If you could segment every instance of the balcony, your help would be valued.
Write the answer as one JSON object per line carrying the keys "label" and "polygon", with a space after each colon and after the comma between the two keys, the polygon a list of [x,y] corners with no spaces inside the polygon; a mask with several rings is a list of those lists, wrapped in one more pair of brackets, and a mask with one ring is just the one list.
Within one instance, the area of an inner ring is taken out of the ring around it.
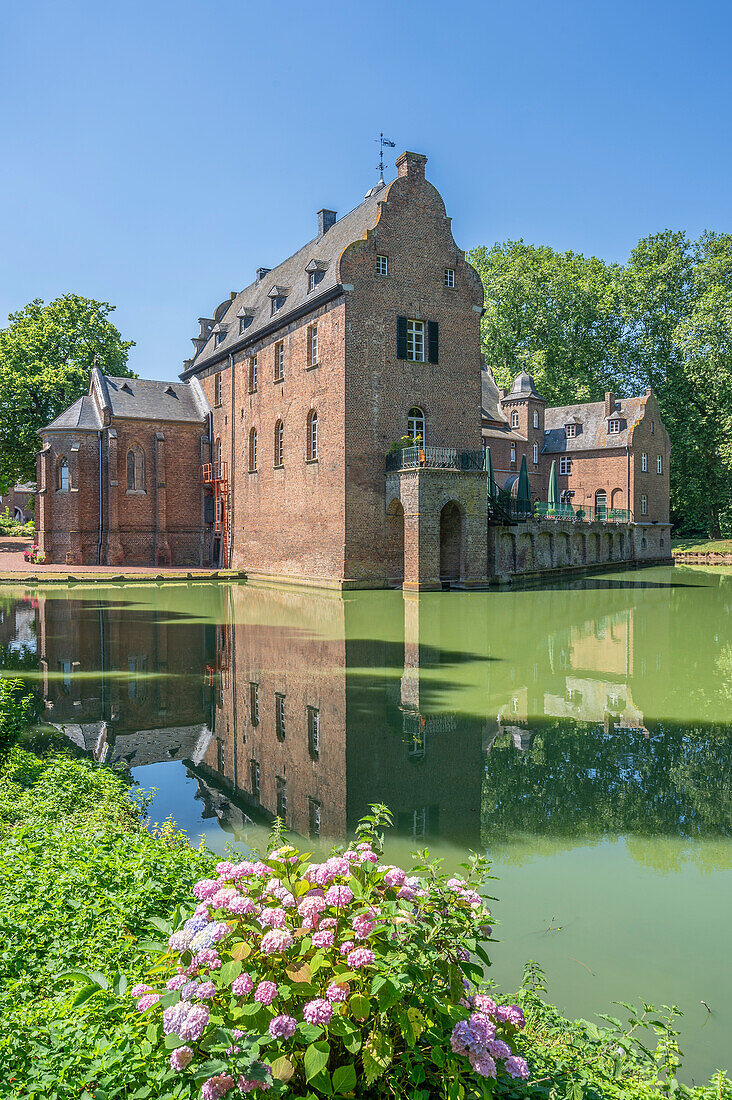
{"label": "balcony", "polygon": [[386,473],[405,469],[428,468],[434,469],[483,471],[483,450],[462,451],[452,448],[411,446],[386,454]]}
{"label": "balcony", "polygon": [[533,512],[535,517],[544,520],[550,520],[575,522],[632,523],[631,513],[624,509],[595,508],[591,506],[576,507],[570,504],[564,503],[552,506],[544,502],[538,502],[533,503]]}

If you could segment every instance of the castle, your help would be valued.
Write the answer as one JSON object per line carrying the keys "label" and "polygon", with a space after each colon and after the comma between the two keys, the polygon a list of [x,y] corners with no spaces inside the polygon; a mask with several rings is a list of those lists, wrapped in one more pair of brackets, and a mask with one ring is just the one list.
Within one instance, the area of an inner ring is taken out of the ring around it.
{"label": "castle", "polygon": [[326,208],[317,213],[317,235],[275,269],[259,268],[254,282],[200,319],[193,354],[176,383],[114,378],[92,370],[89,392],[44,429],[38,461],[37,543],[48,561],[87,564],[221,565],[243,570],[251,577],[342,587],[474,585],[552,569],[580,568],[603,562],[663,560],[669,556],[669,442],[654,395],[549,409],[528,373],[520,372],[510,392],[501,392],[480,357],[483,284],[455,242],[442,198],[425,177],[425,156],[407,151],[397,159],[398,177],[371,189],[361,204],[340,219]]}

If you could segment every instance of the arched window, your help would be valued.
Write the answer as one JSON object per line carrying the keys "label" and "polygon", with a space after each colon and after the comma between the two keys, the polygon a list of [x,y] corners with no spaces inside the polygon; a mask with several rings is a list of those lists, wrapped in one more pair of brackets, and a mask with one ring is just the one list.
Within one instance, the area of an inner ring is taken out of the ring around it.
{"label": "arched window", "polygon": [[128,451],[126,463],[127,479],[127,491],[145,491],[145,461],[143,449],[134,442]]}
{"label": "arched window", "polygon": [[513,411],[511,415],[511,424],[512,428],[517,428],[519,425],[519,415],[518,411]]}
{"label": "arched window", "polygon": [[533,447],[533,454],[532,459],[534,465],[538,464],[539,457],[538,448],[538,443],[534,442]]}
{"label": "arched window", "polygon": [[424,447],[426,443],[426,420],[425,415],[422,409],[418,407],[413,407],[409,409],[408,418],[408,435],[414,440],[415,444],[420,445]]}
{"label": "arched window", "polygon": [[539,429],[539,415],[538,410],[534,410],[533,415],[533,425],[534,429]]}
{"label": "arched window", "polygon": [[68,460],[63,456],[58,460],[57,469],[57,489],[61,491],[68,491],[70,488],[70,478]]}
{"label": "arched window", "polygon": [[317,461],[318,457],[318,423],[317,412],[311,409],[307,419],[307,428],[306,451],[308,461]]}
{"label": "arched window", "polygon": [[284,430],[282,420],[278,420],[275,425],[274,432],[274,467],[283,467],[283,440]]}
{"label": "arched window", "polygon": [[257,433],[256,428],[253,427],[250,431],[249,436],[249,472],[256,472],[257,468]]}

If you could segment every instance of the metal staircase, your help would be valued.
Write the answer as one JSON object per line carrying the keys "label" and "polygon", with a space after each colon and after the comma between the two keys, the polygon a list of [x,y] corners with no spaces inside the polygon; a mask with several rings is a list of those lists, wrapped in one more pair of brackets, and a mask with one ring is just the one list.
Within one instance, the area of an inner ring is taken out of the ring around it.
{"label": "metal staircase", "polygon": [[227,461],[202,464],[199,469],[199,483],[208,486],[212,491],[214,503],[214,539],[219,538],[219,559],[218,563],[221,568],[229,568],[230,546],[230,494]]}

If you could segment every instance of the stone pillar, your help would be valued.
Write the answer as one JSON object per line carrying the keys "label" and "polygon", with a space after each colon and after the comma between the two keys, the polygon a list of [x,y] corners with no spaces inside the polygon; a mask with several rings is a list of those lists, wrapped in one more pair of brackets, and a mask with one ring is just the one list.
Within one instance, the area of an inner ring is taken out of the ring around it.
{"label": "stone pillar", "polygon": [[419,638],[420,608],[418,594],[411,592],[404,592],[404,671],[401,680],[401,706],[419,709],[419,686],[420,652]]}
{"label": "stone pillar", "polygon": [[108,523],[106,546],[106,565],[124,565],[124,553],[121,543],[119,531],[118,464],[117,433],[115,429],[109,429],[107,434],[108,442]]}
{"label": "stone pillar", "polygon": [[165,438],[163,432],[155,432],[155,456],[156,478],[155,486],[156,496],[155,500],[156,508],[156,565],[171,565],[171,552],[167,535],[166,481],[165,460]]}
{"label": "stone pillar", "polygon": [[51,513],[52,499],[51,495],[52,485],[51,449],[49,442],[44,442],[41,450],[37,457],[37,488],[36,519],[36,542],[39,548],[46,556],[46,562],[52,561],[52,518]]}

